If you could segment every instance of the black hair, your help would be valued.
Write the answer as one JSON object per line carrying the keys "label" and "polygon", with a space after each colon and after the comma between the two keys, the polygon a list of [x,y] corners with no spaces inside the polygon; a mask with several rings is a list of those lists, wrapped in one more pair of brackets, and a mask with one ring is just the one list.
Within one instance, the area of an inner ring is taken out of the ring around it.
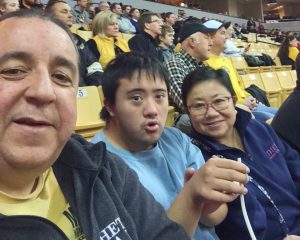
{"label": "black hair", "polygon": [[278,51],[277,55],[280,59],[281,63],[284,65],[294,65],[293,60],[289,58],[289,52],[290,42],[294,40],[295,38],[295,36],[293,35],[288,35],[283,41]]}
{"label": "black hair", "polygon": [[[115,105],[116,93],[122,79],[131,80],[133,75],[137,73],[140,77],[141,73],[146,73],[148,81],[150,81],[159,79],[166,83],[167,88],[168,90],[168,83],[169,75],[166,69],[159,60],[150,56],[143,54],[135,52],[127,52],[119,55],[108,64],[102,77],[102,88],[104,96],[105,101],[110,104]],[[100,113],[101,119],[105,120],[109,119],[109,114],[106,108],[104,106]]]}
{"label": "black hair", "polygon": [[165,13],[164,13],[163,18],[166,22],[166,20],[168,17],[169,19],[172,14],[176,15],[172,12],[167,12]]}
{"label": "black hair", "polygon": [[110,9],[112,12],[114,8],[115,10],[116,5],[120,5],[121,7],[120,3],[115,2],[110,5]]}
{"label": "black hair", "polygon": [[215,81],[222,85],[223,86],[228,90],[232,97],[237,95],[236,94],[232,86],[230,78],[226,71],[222,69],[215,70],[210,67],[206,66],[197,69],[188,74],[183,81],[182,88],[182,99],[184,107],[187,109],[187,96],[194,86],[200,83],[207,81]]}
{"label": "black hair", "polygon": [[57,3],[63,3],[68,4],[66,1],[62,0],[49,0],[45,8],[45,11],[51,14],[53,14],[53,6]]}
{"label": "black hair", "polygon": [[131,5],[130,5],[124,5],[123,4],[122,9],[124,12],[127,7],[133,8],[132,7]]}

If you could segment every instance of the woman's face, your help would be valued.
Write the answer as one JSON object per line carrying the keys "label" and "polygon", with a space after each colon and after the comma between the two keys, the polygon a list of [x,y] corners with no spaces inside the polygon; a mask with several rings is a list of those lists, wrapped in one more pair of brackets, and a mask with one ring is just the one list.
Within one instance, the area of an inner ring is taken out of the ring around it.
{"label": "woman's face", "polygon": [[207,81],[197,84],[194,86],[187,96],[187,102],[188,110],[192,125],[198,133],[208,136],[215,139],[220,142],[220,141],[228,136],[232,132],[234,124],[236,120],[236,113],[234,104],[233,99],[229,91],[221,84],[214,80],[207,80]]}
{"label": "woman's face", "polygon": [[117,37],[117,36],[119,33],[119,28],[117,22],[112,22],[106,27],[105,34],[108,37]]}

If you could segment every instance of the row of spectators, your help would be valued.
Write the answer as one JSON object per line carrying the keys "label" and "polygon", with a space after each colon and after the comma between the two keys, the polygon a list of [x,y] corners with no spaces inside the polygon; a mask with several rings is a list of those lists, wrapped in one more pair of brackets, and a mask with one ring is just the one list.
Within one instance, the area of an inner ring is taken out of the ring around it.
{"label": "row of spectators", "polygon": [[[183,186],[185,168],[191,166],[204,169],[213,166],[217,171],[208,171],[209,175],[198,171],[205,186],[209,186],[209,194],[216,190],[230,199],[223,202],[218,197],[210,196],[217,207],[213,206],[203,214],[193,239],[245,239],[249,237],[235,191],[240,194],[246,194],[245,188],[237,190],[223,189],[223,181],[233,183],[235,174],[248,172],[235,169],[244,166],[235,162],[228,166],[223,158],[234,159],[242,157],[249,169],[251,177],[238,181],[244,183],[251,179],[254,186],[248,186],[250,193],[247,197],[247,206],[253,227],[257,235],[270,239],[284,239],[287,234],[300,235],[299,192],[294,182],[299,179],[299,157],[296,152],[278,138],[273,131],[262,122],[273,117],[277,111],[259,102],[239,85],[239,80],[236,72],[226,53],[233,28],[231,22],[221,22],[216,20],[189,18],[182,22],[176,39],[180,45],[180,50],[173,52],[174,24],[165,24],[159,14],[147,11],[141,14],[137,20],[138,32],[128,40],[124,36],[132,25],[128,17],[124,16],[121,5],[113,2],[109,9],[101,10],[93,19],[91,27],[93,37],[85,43],[77,34],[73,34],[80,55],[81,85],[102,85],[105,98],[105,106],[101,112],[101,116],[106,122],[105,130],[93,138],[93,142],[104,141],[111,152],[123,156],[126,163],[137,172],[142,183],[163,206],[167,210],[176,196]],[[83,25],[90,22],[82,10],[85,4],[84,0],[78,0],[74,10],[63,0],[50,0],[45,10],[60,19],[70,28],[74,21]],[[161,116],[167,114],[168,96],[181,115],[176,124],[179,129],[193,137],[195,143],[202,151],[207,164],[203,160],[198,148],[192,145],[188,138],[177,130],[163,130],[165,117]],[[163,163],[164,167],[158,175],[156,167],[134,165],[142,157],[153,162],[159,160],[155,165]],[[180,167],[176,170],[172,170],[174,164]],[[197,161],[196,156],[201,156],[202,161]],[[146,122],[137,122],[144,117]],[[238,53],[242,54],[248,50],[244,49]],[[253,114],[257,120],[250,119]],[[213,181],[204,181],[210,179],[213,175]],[[240,104],[236,111],[235,104]],[[263,140],[258,136],[263,133]],[[270,164],[275,173],[269,169]],[[180,183],[173,186],[174,181]],[[169,94],[166,93],[169,84]],[[142,124],[143,132],[139,129]],[[220,158],[214,159],[215,154]]]}

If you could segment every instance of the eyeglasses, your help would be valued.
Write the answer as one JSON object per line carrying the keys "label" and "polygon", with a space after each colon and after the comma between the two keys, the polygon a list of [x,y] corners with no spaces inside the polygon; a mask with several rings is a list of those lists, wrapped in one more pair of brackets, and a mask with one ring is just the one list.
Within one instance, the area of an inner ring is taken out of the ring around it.
{"label": "eyeglasses", "polygon": [[148,23],[151,23],[155,22],[160,24],[161,22],[162,24],[162,20],[158,19],[154,19],[156,20],[149,21]]}
{"label": "eyeglasses", "polygon": [[214,100],[210,103],[200,102],[194,103],[189,106],[188,107],[190,113],[194,115],[204,115],[211,106],[215,111],[221,111],[227,109],[229,106],[229,100],[233,98],[231,97],[221,97],[223,98],[218,98]]}

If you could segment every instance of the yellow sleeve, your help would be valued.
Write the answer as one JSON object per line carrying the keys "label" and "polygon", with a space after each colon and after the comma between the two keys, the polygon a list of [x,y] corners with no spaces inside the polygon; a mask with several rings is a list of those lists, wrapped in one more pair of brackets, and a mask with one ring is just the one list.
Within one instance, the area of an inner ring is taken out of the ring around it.
{"label": "yellow sleeve", "polygon": [[296,59],[299,53],[299,50],[295,47],[289,47],[289,58],[290,58],[294,61],[296,61]]}
{"label": "yellow sleeve", "polygon": [[239,84],[238,76],[230,60],[230,59],[221,57],[222,62],[219,62],[218,59],[210,59],[204,62],[208,65],[214,69],[218,69],[221,68],[225,70],[229,75],[231,82],[232,85],[237,97],[237,102],[242,104],[247,96],[250,96],[250,94],[243,89]]}

